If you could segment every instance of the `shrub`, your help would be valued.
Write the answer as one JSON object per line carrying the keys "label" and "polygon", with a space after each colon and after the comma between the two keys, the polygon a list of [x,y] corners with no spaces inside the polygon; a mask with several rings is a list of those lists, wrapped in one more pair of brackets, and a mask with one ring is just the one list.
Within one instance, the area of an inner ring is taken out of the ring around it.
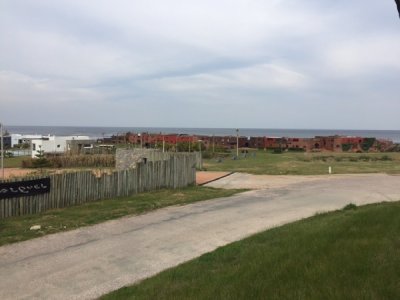
{"label": "shrub", "polygon": [[305,152],[305,149],[301,148],[297,148],[294,147],[287,149],[291,152]]}
{"label": "shrub", "polygon": [[22,160],[21,166],[23,167],[21,168],[32,168],[33,166],[33,162],[32,164],[33,159],[29,158],[29,159]]}
{"label": "shrub", "polygon": [[326,162],[334,159],[336,157],[332,156],[326,155],[321,155],[319,156],[315,156],[314,155],[313,160],[317,161],[321,161]]}
{"label": "shrub", "polygon": [[8,158],[13,158],[14,156],[15,155],[11,152],[5,152],[5,157]]}
{"label": "shrub", "polygon": [[376,138],[365,138],[362,143],[361,146],[362,150],[366,152],[367,151],[373,146],[376,140]]}
{"label": "shrub", "polygon": [[212,152],[207,151],[203,151],[205,152],[202,152],[202,158],[207,159],[209,159],[213,157],[213,156]]}
{"label": "shrub", "polygon": [[[89,167],[115,167],[115,156],[111,154],[106,154],[86,155],[82,154],[80,155],[68,155],[54,156],[46,158],[48,164],[40,167],[68,168]],[[38,167],[38,159],[27,159],[22,161],[22,168],[31,168]]]}
{"label": "shrub", "polygon": [[351,150],[353,146],[353,145],[349,143],[347,144],[342,144],[342,151],[347,152]]}
{"label": "shrub", "polygon": [[357,209],[357,206],[355,204],[351,203],[347,204],[346,206],[344,206],[342,210],[353,210]]}
{"label": "shrub", "polygon": [[380,159],[382,161],[390,161],[393,159],[387,155],[383,155]]}
{"label": "shrub", "polygon": [[372,158],[366,155],[361,155],[357,158],[359,158],[359,160],[366,161],[370,161],[371,159]]}
{"label": "shrub", "polygon": [[45,155],[44,150],[39,150],[37,154],[35,155],[37,159],[33,159],[32,162],[32,167],[35,168],[44,168],[51,167],[52,165],[52,163],[47,159]]}

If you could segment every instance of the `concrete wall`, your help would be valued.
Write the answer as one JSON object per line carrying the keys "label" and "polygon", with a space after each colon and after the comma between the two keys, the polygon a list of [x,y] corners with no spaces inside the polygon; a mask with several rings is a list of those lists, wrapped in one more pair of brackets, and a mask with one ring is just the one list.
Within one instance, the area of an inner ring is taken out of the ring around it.
{"label": "concrete wall", "polygon": [[176,157],[178,158],[184,156],[193,156],[196,162],[196,169],[202,169],[202,160],[199,152],[195,152],[187,153],[163,152],[159,150],[155,149],[139,149],[116,149],[116,170],[124,170],[128,169],[135,168],[138,163],[147,162],[153,162],[169,160],[171,158]]}

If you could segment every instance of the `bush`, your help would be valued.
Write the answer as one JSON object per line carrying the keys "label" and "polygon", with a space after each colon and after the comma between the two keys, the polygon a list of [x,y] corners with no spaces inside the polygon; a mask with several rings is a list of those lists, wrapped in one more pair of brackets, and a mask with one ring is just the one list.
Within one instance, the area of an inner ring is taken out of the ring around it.
{"label": "bush", "polygon": [[366,155],[360,155],[359,158],[359,160],[366,161],[370,161],[371,159],[372,158]]}
{"label": "bush", "polygon": [[51,167],[52,165],[52,163],[47,159],[45,155],[44,150],[39,150],[37,154],[36,155],[36,159],[33,159],[32,162],[32,167],[35,168],[44,168]]}
{"label": "bush", "polygon": [[342,210],[353,210],[357,209],[357,206],[355,204],[351,203],[347,204],[346,206],[344,206]]}
{"label": "bush", "polygon": [[361,146],[362,150],[366,152],[373,146],[376,140],[376,138],[365,138],[362,143]]}
{"label": "bush", "polygon": [[115,156],[111,154],[106,154],[86,155],[82,154],[80,155],[66,155],[50,157],[49,160],[54,167],[61,168],[66,168],[87,167],[115,167]]}
{"label": "bush", "polygon": [[347,152],[351,150],[353,146],[353,144],[342,144],[342,151]]}
{"label": "bush", "polygon": [[313,160],[317,161],[321,161],[325,162],[330,161],[336,158],[333,156],[321,155],[319,156],[315,156],[314,155]]}
{"label": "bush", "polygon": [[13,158],[14,156],[15,155],[11,152],[7,152],[6,150],[5,155],[5,157],[8,158]]}
{"label": "bush", "polygon": [[32,160],[32,168],[48,168],[52,167],[52,163],[48,160],[45,158],[40,158]]}
{"label": "bush", "polygon": [[33,159],[29,158],[31,159],[27,159],[21,161],[23,162],[21,164],[22,168],[33,168]]}
{"label": "bush", "polygon": [[387,155],[383,155],[380,159],[382,161],[390,161],[393,159]]}
{"label": "bush", "polygon": [[48,163],[41,166],[39,166],[38,159],[27,159],[22,161],[22,167],[25,168],[47,167],[62,168],[68,168],[91,167],[115,167],[115,156],[110,154],[85,155],[81,155],[67,155],[47,157],[46,159]]}
{"label": "bush", "polygon": [[213,157],[213,156],[212,152],[207,151],[203,151],[205,152],[202,152],[202,158],[207,159],[209,159]]}

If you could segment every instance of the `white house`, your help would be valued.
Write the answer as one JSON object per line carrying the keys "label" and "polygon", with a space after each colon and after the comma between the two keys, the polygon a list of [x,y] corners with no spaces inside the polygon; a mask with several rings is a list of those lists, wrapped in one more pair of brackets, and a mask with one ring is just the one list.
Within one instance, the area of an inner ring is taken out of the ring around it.
{"label": "white house", "polygon": [[32,158],[35,158],[39,153],[42,149],[46,153],[56,154],[59,153],[64,153],[69,150],[71,150],[71,145],[76,144],[75,140],[76,141],[81,141],[81,143],[77,144],[83,148],[92,148],[93,144],[88,136],[65,136],[61,137],[53,136],[45,136],[39,139],[33,139],[31,142]]}
{"label": "white house", "polygon": [[10,143],[10,147],[12,148],[17,145],[22,144],[28,143],[28,144],[34,139],[40,139],[44,136],[40,135],[32,135],[14,134],[9,134],[11,142]]}

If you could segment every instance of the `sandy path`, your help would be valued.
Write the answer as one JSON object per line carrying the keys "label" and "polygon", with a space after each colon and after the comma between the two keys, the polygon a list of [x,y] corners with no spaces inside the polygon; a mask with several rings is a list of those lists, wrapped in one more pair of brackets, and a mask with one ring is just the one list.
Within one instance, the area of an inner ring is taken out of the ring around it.
{"label": "sandy path", "polygon": [[200,185],[217,179],[227,175],[231,173],[229,172],[221,172],[203,171],[200,171],[196,172],[196,184]]}
{"label": "sandy path", "polygon": [[[34,172],[34,170],[30,169],[12,168],[5,168],[4,170],[4,174],[6,179],[14,177],[19,177],[24,176],[30,173]],[[0,179],[2,175],[0,172]]]}

